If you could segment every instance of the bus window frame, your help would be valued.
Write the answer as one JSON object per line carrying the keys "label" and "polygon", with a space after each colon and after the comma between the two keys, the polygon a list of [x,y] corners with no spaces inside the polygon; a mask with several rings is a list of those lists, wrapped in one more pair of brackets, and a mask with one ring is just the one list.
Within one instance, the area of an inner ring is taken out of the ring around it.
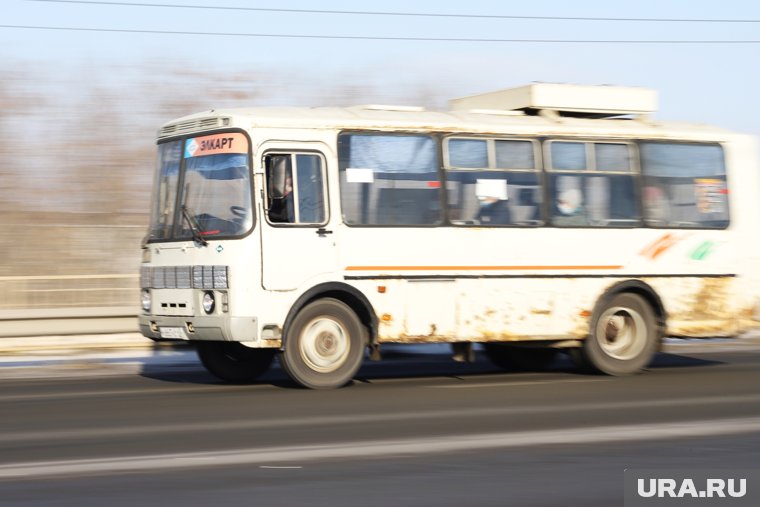
{"label": "bus window frame", "polygon": [[[322,151],[314,149],[300,149],[296,148],[290,149],[286,147],[273,147],[262,152],[260,161],[263,172],[263,186],[262,190],[263,200],[261,208],[266,222],[269,226],[277,228],[321,228],[326,226],[330,223],[332,215],[331,210],[330,192],[328,163],[327,158]],[[270,219],[268,207],[269,201],[269,188],[266,172],[266,158],[273,155],[287,155],[291,157],[291,161],[294,172],[292,176],[292,181],[294,197],[294,205],[297,205],[298,194],[296,181],[297,167],[296,157],[299,155],[316,155],[320,160],[322,177],[323,206],[325,213],[325,220],[319,223],[313,222],[306,223],[302,222],[275,222]]]}

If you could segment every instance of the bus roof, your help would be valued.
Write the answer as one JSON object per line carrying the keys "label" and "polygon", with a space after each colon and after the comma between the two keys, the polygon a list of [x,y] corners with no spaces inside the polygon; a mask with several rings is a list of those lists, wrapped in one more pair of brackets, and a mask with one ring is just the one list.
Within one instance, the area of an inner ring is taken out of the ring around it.
{"label": "bus roof", "polygon": [[[451,100],[451,111],[431,111],[420,107],[376,105],[343,107],[261,107],[213,110],[186,116],[166,124],[159,130],[159,139],[216,128],[235,127],[247,129],[266,128],[397,131],[525,135],[575,135],[661,138],[708,139],[719,141],[733,134],[727,130],[702,124],[654,120],[648,115],[656,109],[656,98],[651,90],[619,87],[581,87],[574,85],[531,86]],[[593,92],[602,99],[594,103]]]}

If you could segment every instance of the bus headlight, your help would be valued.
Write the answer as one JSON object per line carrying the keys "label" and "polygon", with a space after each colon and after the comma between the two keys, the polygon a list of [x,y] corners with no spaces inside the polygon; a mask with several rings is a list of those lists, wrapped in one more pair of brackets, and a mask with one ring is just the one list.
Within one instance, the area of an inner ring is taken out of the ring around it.
{"label": "bus headlight", "polygon": [[151,306],[151,294],[149,290],[145,289],[141,291],[141,301],[142,309],[146,312],[150,312]]}
{"label": "bus headlight", "polygon": [[208,291],[204,293],[202,300],[202,305],[204,310],[207,314],[211,314],[215,308],[215,301],[214,292]]}

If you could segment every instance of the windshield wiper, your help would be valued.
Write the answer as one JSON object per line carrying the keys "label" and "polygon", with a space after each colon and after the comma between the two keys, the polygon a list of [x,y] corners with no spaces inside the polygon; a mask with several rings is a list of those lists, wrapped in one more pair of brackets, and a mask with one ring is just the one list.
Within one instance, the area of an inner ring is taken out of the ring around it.
{"label": "windshield wiper", "polygon": [[192,214],[192,212],[186,205],[182,204],[181,209],[182,214],[184,218],[187,222],[190,228],[194,241],[195,241],[203,246],[207,246],[208,242],[203,236],[202,232],[195,218]]}

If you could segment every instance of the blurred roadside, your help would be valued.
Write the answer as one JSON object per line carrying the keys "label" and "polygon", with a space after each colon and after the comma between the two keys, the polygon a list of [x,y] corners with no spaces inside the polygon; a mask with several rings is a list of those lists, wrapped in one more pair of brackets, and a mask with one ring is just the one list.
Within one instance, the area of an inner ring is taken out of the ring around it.
{"label": "blurred roadside", "polygon": [[34,356],[43,357],[76,355],[86,353],[96,354],[101,353],[136,351],[148,352],[172,347],[168,344],[158,344],[136,332],[130,333],[118,333],[64,336],[32,336],[0,338],[0,356]]}
{"label": "blurred roadside", "polygon": [[156,343],[137,333],[122,333],[60,336],[30,336],[14,338],[0,338],[0,379],[76,378],[94,376],[143,375],[147,372],[189,372],[202,373],[203,369],[192,346],[186,343]]}
{"label": "blurred roadside", "polygon": [[[0,355],[16,348],[5,338],[27,336],[21,344],[43,343],[33,336],[120,333],[137,330],[134,316],[139,310],[138,276],[141,258],[141,241],[147,231],[155,158],[155,135],[160,125],[172,118],[212,108],[289,104],[349,105],[378,99],[392,103],[400,97],[371,84],[345,85],[331,79],[318,86],[310,80],[310,91],[294,91],[293,84],[302,82],[301,76],[279,69],[238,69],[225,74],[221,81],[217,72],[172,65],[162,60],[131,66],[84,65],[65,71],[30,62],[14,62],[0,69],[0,292]],[[420,89],[404,100],[427,103],[437,94]],[[408,89],[393,92],[408,94]]]}

